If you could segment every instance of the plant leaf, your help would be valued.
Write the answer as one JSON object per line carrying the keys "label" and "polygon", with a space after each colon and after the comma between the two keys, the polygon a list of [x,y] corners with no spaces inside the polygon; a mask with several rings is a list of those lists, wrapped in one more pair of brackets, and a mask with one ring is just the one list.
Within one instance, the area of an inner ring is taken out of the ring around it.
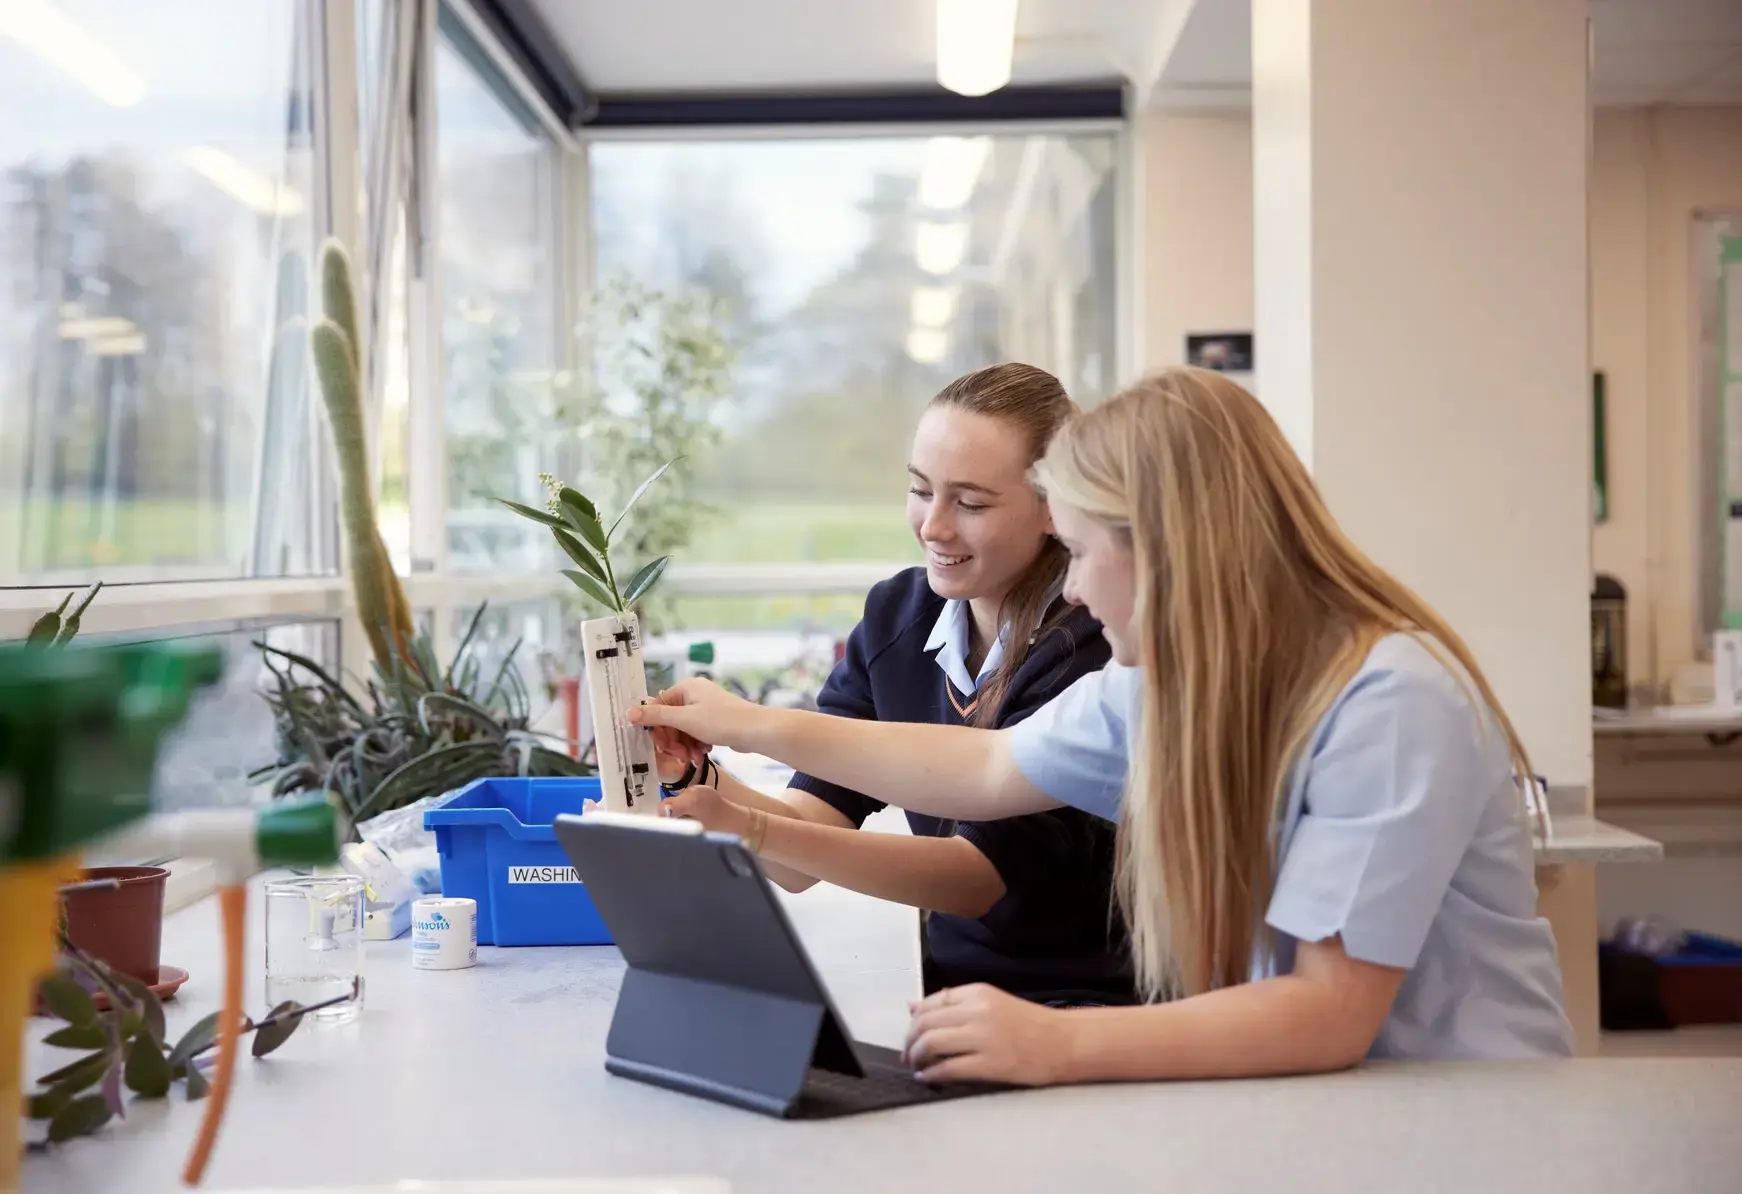
{"label": "plant leaf", "polygon": [[578,527],[578,521],[590,521],[596,523],[600,521],[596,505],[585,494],[564,484],[558,491],[559,502],[566,512],[565,521]]}
{"label": "plant leaf", "polygon": [[99,1049],[107,1047],[110,1043],[106,1030],[99,1024],[93,1022],[89,1024],[72,1024],[60,1029],[44,1038],[44,1043],[57,1048]]}
{"label": "plant leaf", "polygon": [[196,1065],[190,1063],[186,1070],[186,1084],[187,1100],[191,1102],[203,1099],[209,1091],[209,1081],[202,1070]]}
{"label": "plant leaf", "polygon": [[488,601],[481,603],[478,609],[471,619],[463,636],[455,651],[443,682],[447,688],[453,689],[456,674],[488,608]]}
{"label": "plant leaf", "polygon": [[303,1017],[297,1013],[303,1006],[296,1001],[292,1000],[283,1002],[272,1009],[266,1020],[253,1032],[252,1057],[259,1058],[268,1055],[288,1040],[300,1025]]}
{"label": "plant leaf", "polygon": [[272,646],[261,640],[255,640],[254,645],[266,655],[279,657],[296,666],[304,669],[321,681],[325,692],[337,696],[359,714],[367,716],[363,708],[338,680],[317,663],[308,657]]}
{"label": "plant leaf", "polygon": [[431,791],[443,791],[477,776],[472,772],[478,767],[493,768],[499,757],[499,747],[495,742],[457,744],[430,751],[407,762],[382,781],[358,808],[354,820],[361,821],[378,811],[385,811],[400,806],[400,796],[428,794],[421,789],[426,787]]}
{"label": "plant leaf", "polygon": [[679,455],[663,465],[644,481],[630,497],[607,532],[607,540],[614,537],[619,526],[639,500],[660,477],[683,457]]}
{"label": "plant leaf", "polygon": [[59,613],[51,610],[38,618],[27,635],[26,645],[47,646],[52,644],[60,634],[62,625]]}
{"label": "plant leaf", "polygon": [[63,645],[73,640],[79,632],[82,615],[101,590],[103,582],[94,583],[79,605],[63,620],[61,632],[55,640],[56,644]]}
{"label": "plant leaf", "polygon": [[127,1087],[144,1098],[160,1098],[166,1094],[172,1081],[172,1070],[156,1041],[145,1035],[140,1035],[135,1038],[126,1063],[125,1078]]}
{"label": "plant leaf", "polygon": [[590,547],[602,557],[608,552],[608,537],[601,522],[596,517],[589,519],[576,517],[570,519],[570,526]]}
{"label": "plant leaf", "polygon": [[670,555],[659,557],[645,565],[632,577],[624,594],[624,607],[632,607],[650,591],[659,580],[670,563]]}
{"label": "plant leaf", "polygon": [[212,1047],[215,1042],[220,1013],[214,1012],[204,1017],[185,1033],[171,1051],[167,1060],[171,1067],[187,1064],[195,1057]]}
{"label": "plant leaf", "polygon": [[55,974],[42,979],[40,986],[42,1000],[55,1015],[73,1025],[84,1025],[94,1023],[97,1015],[95,1005],[89,993],[72,978],[61,974]]}
{"label": "plant leaf", "polygon": [[108,1050],[90,1054],[68,1065],[40,1077],[37,1081],[40,1086],[53,1086],[72,1079],[75,1075],[84,1078],[89,1071],[88,1079],[73,1089],[82,1089],[94,1082],[101,1076],[103,1067],[99,1063],[107,1060]]}
{"label": "plant leaf", "polygon": [[602,584],[608,585],[609,581],[605,568],[598,558],[591,551],[587,550],[575,536],[563,530],[553,530],[553,536],[563,550],[580,568]]}
{"label": "plant leaf", "polygon": [[138,1002],[140,1015],[144,1029],[161,1048],[165,1043],[165,1020],[161,1002],[151,988],[140,979],[115,971],[110,976],[113,982]]}
{"label": "plant leaf", "polygon": [[445,693],[433,692],[424,695],[418,702],[418,711],[420,723],[426,733],[435,736],[430,717],[430,709],[445,710],[478,724],[486,735],[497,741],[501,741],[505,732],[489,711],[466,699]]}
{"label": "plant leaf", "polygon": [[554,528],[566,525],[563,519],[548,513],[517,502],[498,498],[499,503],[524,517]]}
{"label": "plant leaf", "polygon": [[48,1131],[48,1141],[57,1143],[94,1133],[112,1118],[112,1112],[103,1095],[95,1094],[82,1097],[67,1104],[51,1120]]}
{"label": "plant leaf", "polygon": [[101,1094],[112,1115],[116,1117],[125,1118],[125,1106],[122,1093],[123,1071],[123,1059],[118,1053],[104,1072],[100,1086]]}
{"label": "plant leaf", "polygon": [[566,577],[590,599],[603,607],[608,611],[619,611],[620,607],[617,601],[607,589],[591,577],[572,569],[562,570],[562,574]]}

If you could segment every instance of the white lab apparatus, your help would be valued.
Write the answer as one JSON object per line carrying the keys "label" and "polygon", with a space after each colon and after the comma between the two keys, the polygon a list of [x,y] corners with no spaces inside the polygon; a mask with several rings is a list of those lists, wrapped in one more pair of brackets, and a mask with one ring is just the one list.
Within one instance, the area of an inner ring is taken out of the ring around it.
{"label": "white lab apparatus", "polygon": [[632,612],[585,621],[581,627],[587,679],[588,701],[595,738],[603,807],[608,811],[654,816],[658,813],[660,795],[652,736],[627,722],[627,712],[648,699],[639,615]]}

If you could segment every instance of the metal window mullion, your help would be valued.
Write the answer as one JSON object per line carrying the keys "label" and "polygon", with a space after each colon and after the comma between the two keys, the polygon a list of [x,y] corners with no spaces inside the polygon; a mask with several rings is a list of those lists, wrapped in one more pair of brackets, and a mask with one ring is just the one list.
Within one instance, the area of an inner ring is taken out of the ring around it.
{"label": "metal window mullion", "polygon": [[1138,379],[1147,366],[1144,344],[1145,281],[1144,230],[1146,167],[1144,138],[1136,120],[1128,119],[1116,135],[1114,229],[1115,263],[1114,359],[1115,375],[1106,389],[1109,394]]}
{"label": "metal window mullion", "polygon": [[[411,555],[413,576],[446,577],[448,550],[446,484],[447,454],[442,342],[442,306],[439,227],[439,183],[435,78],[437,26],[436,0],[413,0],[418,10],[411,75],[409,137],[410,158],[405,199],[408,279],[409,391],[407,483],[411,522]],[[435,619],[438,641],[448,633],[446,610],[438,607]]]}

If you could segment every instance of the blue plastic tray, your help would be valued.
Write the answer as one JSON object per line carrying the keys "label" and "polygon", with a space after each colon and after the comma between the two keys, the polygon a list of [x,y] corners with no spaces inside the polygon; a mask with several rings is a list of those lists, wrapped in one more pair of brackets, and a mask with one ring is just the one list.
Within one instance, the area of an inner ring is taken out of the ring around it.
{"label": "blue plastic tray", "polygon": [[478,942],[487,946],[610,945],[613,940],[555,836],[552,823],[558,814],[582,812],[584,802],[601,798],[597,778],[495,778],[473,781],[444,806],[424,812],[424,825],[435,832],[440,857],[443,895],[476,901]]}

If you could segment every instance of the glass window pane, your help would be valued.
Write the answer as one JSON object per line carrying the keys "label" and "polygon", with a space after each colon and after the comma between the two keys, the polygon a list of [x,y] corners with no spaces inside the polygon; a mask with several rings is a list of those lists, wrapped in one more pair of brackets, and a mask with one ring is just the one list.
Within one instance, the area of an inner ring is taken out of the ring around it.
{"label": "glass window pane", "polygon": [[277,648],[301,654],[329,668],[337,666],[339,629],[337,622],[319,621],[237,629],[221,633],[192,636],[190,641],[219,645],[226,655],[221,681],[196,696],[185,720],[164,742],[153,784],[153,806],[162,809],[242,805],[263,802],[270,798],[270,788],[248,784],[248,773],[276,761],[278,740],[271,710],[260,692],[273,679],[254,643],[261,640]]}
{"label": "glass window pane", "polygon": [[0,8],[0,108],[13,115],[0,126],[0,247],[6,286],[0,288],[0,582],[171,579],[301,574],[330,570],[309,477],[316,433],[304,364],[313,182],[307,91],[306,5],[296,0],[185,0],[155,5],[108,0],[24,0]]}
{"label": "glass window pane", "polygon": [[[468,696],[482,704],[487,699],[508,700],[509,693],[496,690],[517,686],[525,700],[515,699],[528,711],[533,729],[556,732],[550,716],[555,685],[568,669],[563,638],[565,610],[557,600],[541,601],[494,603],[486,607],[460,666],[459,679],[476,676],[474,683],[462,685]],[[454,609],[451,626],[456,648],[479,612],[478,606]]]}
{"label": "glass window pane", "polygon": [[599,142],[589,147],[595,257],[601,289],[625,275],[647,285],[705,290],[730,309],[729,333],[739,351],[723,445],[696,467],[703,491],[724,513],[681,557],[685,562],[776,563],[852,561],[918,562],[918,551],[904,518],[905,467],[913,429],[923,405],[954,376],[991,363],[1018,359],[1051,370],[1085,404],[1104,396],[1114,382],[1116,152],[1112,132],[1063,133],[820,139]]}
{"label": "glass window pane", "polygon": [[552,213],[557,152],[477,51],[444,23],[436,64],[444,389],[447,442],[449,565],[454,571],[540,570],[554,565],[554,544],[538,528],[501,508],[494,499],[502,496],[542,506],[538,473],[557,468],[549,438],[555,424],[552,378],[557,346],[557,254]]}

